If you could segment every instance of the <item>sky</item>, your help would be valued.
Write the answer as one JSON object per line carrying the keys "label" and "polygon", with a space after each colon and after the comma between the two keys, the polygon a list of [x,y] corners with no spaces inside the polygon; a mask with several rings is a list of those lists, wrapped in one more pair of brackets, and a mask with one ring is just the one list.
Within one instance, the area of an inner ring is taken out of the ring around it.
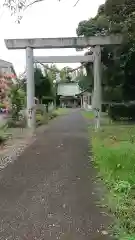
{"label": "sky", "polygon": [[[76,29],[80,21],[90,19],[88,18],[93,17],[96,15],[99,5],[104,3],[104,0],[80,0],[76,7],[72,7],[76,2],[76,0],[62,0],[59,3],[58,0],[46,0],[29,7],[23,14],[23,18],[20,24],[15,23],[16,17],[11,15],[9,11],[1,6],[0,9],[0,32],[1,30],[0,39],[0,59],[12,62],[17,73],[18,74],[23,72],[25,68],[25,50],[8,50],[5,45],[4,39],[13,38],[34,38],[65,37],[72,37],[76,36]],[[74,49],[46,49],[41,50],[34,50],[34,56],[63,55],[74,55],[81,54],[81,52],[78,52]],[[61,68],[67,65],[73,67],[73,68],[79,65],[79,63],[71,64],[63,64],[57,64],[57,66]],[[0,0],[1,4],[5,0]]]}

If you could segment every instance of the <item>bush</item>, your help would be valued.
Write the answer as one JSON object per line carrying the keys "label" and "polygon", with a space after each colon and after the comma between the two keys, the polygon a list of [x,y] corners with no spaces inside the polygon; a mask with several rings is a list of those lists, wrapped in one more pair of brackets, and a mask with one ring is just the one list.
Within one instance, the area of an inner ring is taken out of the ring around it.
{"label": "bush", "polygon": [[7,139],[4,135],[0,135],[0,145],[3,145]]}
{"label": "bush", "polygon": [[40,114],[36,114],[36,126],[39,126],[47,123],[48,122],[48,118],[47,114],[45,115]]}
{"label": "bush", "polygon": [[129,120],[127,121],[131,120],[131,121],[135,120],[135,105],[128,105],[122,104],[118,104],[116,105],[111,105],[109,108],[108,114],[111,119],[115,121],[118,120]]}
{"label": "bush", "polygon": [[24,108],[25,104],[25,92],[17,85],[13,86],[12,87],[10,90],[10,92],[9,96],[11,101],[12,108],[11,112],[12,118],[13,120],[17,120],[18,121],[19,119],[19,115],[20,111]]}
{"label": "bush", "polygon": [[36,114],[36,125],[39,126],[43,124],[44,120],[43,116],[40,114]]}
{"label": "bush", "polygon": [[25,128],[27,124],[26,122],[26,118],[24,116],[20,115],[19,114],[19,119],[17,120],[12,119],[12,118],[8,120],[7,124],[9,128]]}
{"label": "bush", "polygon": [[58,114],[54,112],[50,113],[48,116],[48,114],[44,115],[40,114],[36,114],[36,125],[39,126],[47,123],[48,121],[49,120],[50,120],[58,116]]}
{"label": "bush", "polygon": [[49,119],[52,119],[58,116],[59,115],[55,112],[52,112],[50,116],[49,115]]}
{"label": "bush", "polygon": [[43,110],[39,109],[36,109],[36,114],[41,115],[43,115],[44,114]]}
{"label": "bush", "polygon": [[5,109],[6,107],[4,103],[0,103],[0,109],[4,109],[3,108]]}
{"label": "bush", "polygon": [[108,108],[108,104],[102,104],[102,112],[107,112]]}

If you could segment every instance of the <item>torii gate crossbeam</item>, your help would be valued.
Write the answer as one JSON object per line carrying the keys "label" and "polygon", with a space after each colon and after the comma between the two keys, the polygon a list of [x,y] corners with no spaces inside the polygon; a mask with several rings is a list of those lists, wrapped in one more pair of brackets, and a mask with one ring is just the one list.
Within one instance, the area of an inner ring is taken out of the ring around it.
{"label": "torii gate crossbeam", "polygon": [[57,38],[44,38],[18,39],[5,39],[5,43],[8,49],[25,49],[28,47],[30,47],[34,49],[45,49],[64,48],[86,48],[92,46],[101,45],[99,46],[110,45],[118,45],[122,43],[122,39],[123,40],[121,35],[111,35],[109,36],[96,36],[85,38],[87,37],[77,37]]}
{"label": "torii gate crossbeam", "polygon": [[72,63],[81,62],[79,63],[93,62],[94,60],[94,56],[92,55],[88,55],[84,56],[83,54],[83,56],[79,55],[77,57],[77,55],[75,56],[44,56],[46,57],[40,56],[34,56],[34,62],[47,63]]}

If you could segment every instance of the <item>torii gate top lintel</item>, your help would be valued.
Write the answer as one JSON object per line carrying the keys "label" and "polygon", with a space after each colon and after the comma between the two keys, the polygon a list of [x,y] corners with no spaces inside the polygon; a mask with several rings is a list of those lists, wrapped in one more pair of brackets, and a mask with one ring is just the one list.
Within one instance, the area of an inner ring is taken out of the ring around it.
{"label": "torii gate top lintel", "polygon": [[123,39],[121,35],[111,35],[109,36],[95,36],[87,38],[85,37],[78,37],[58,38],[42,38],[22,39],[5,39],[5,43],[7,48],[10,49],[25,49],[28,47],[30,47],[34,49],[45,49],[64,48],[86,48],[92,46],[101,45],[99,46],[108,45],[119,45],[122,43]]}

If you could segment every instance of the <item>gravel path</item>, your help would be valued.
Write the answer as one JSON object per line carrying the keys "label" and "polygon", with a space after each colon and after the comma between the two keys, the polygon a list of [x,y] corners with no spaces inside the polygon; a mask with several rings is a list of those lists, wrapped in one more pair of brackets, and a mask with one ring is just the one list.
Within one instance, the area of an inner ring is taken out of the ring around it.
{"label": "gravel path", "polygon": [[5,168],[8,164],[12,163],[17,159],[28,146],[34,142],[36,138],[27,130],[29,129],[23,129],[23,132],[21,129],[17,129],[18,128],[14,129],[8,129],[8,132],[5,132],[5,135],[9,136],[9,137],[4,146],[1,146],[0,151],[0,171]]}
{"label": "gravel path", "polygon": [[98,197],[95,181],[95,171],[88,160],[89,150],[88,146],[87,125],[85,121],[78,110],[68,115],[61,117],[50,123],[50,127],[42,134],[39,135],[37,140],[20,155],[18,160],[8,166],[0,172],[0,240],[42,240],[54,240],[58,239],[65,240],[93,240],[110,239],[106,233],[106,228],[110,219],[101,212],[103,211],[96,204]]}

